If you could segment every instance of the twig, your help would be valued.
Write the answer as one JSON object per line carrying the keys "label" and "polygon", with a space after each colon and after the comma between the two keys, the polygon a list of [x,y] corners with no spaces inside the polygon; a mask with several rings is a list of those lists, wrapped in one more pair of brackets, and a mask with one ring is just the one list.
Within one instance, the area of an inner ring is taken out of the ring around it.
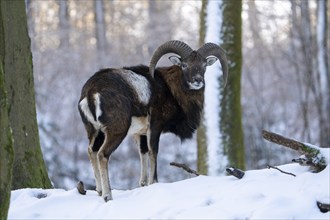
{"label": "twig", "polygon": [[282,173],[294,176],[295,178],[296,176],[296,175],[292,173],[286,172],[276,167],[269,165],[267,165],[268,170],[269,169],[272,168],[277,170],[281,172]]}
{"label": "twig", "polygon": [[201,175],[196,171],[190,168],[185,164],[184,164],[173,162],[170,163],[171,166],[175,166],[181,168],[187,172],[193,174],[195,174],[197,176]]}

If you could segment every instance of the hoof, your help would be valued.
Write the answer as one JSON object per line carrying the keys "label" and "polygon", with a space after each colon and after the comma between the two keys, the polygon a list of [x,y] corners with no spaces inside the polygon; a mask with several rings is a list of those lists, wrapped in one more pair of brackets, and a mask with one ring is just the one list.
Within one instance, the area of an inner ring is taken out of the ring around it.
{"label": "hoof", "polygon": [[99,196],[102,196],[102,191],[100,191],[96,190]]}
{"label": "hoof", "polygon": [[104,196],[103,197],[105,202],[107,202],[111,200],[113,200],[112,196],[108,194]]}
{"label": "hoof", "polygon": [[143,187],[148,185],[146,180],[142,181],[140,181],[139,184],[140,187]]}

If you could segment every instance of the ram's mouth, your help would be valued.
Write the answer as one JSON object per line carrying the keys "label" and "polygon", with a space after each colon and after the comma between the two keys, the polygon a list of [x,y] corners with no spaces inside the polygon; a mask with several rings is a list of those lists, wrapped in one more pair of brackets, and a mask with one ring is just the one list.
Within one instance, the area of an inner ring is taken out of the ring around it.
{"label": "ram's mouth", "polygon": [[191,90],[198,90],[204,87],[204,82],[200,81],[202,82],[194,81],[196,82],[188,82],[189,88]]}

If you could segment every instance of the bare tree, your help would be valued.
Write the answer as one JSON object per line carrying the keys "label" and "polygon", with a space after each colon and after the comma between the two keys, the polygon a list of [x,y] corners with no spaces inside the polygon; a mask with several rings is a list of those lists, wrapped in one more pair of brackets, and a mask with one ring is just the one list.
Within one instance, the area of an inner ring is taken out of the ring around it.
{"label": "bare tree", "polygon": [[95,18],[96,26],[95,24],[96,32],[95,30],[97,45],[98,55],[98,59],[99,63],[103,64],[104,60],[105,60],[107,47],[106,34],[105,28],[104,9],[104,4],[103,0],[96,0],[95,2],[94,0],[95,14]]}
{"label": "bare tree", "polygon": [[292,20],[292,25],[291,34],[292,38],[291,43],[291,47],[294,55],[293,62],[299,88],[299,96],[303,126],[302,134],[307,142],[312,142],[312,133],[318,133],[318,141],[321,146],[325,146],[329,145],[329,131],[330,124],[328,102],[329,104],[329,76],[327,52],[327,23],[326,2],[321,1],[317,1],[317,10],[316,12],[317,22],[315,26],[311,21],[311,17],[313,13],[308,1],[298,1],[291,0]]}
{"label": "bare tree", "polygon": [[[173,4],[172,2],[156,0],[148,0],[148,19],[147,32],[147,36],[148,57],[150,57],[156,48],[161,44],[172,38],[173,34],[173,27],[171,27],[171,24],[173,24],[173,16],[171,16]],[[155,39],[154,38],[154,33],[164,33],[160,35]],[[162,12],[162,16],[158,16],[161,14]],[[152,40],[148,40],[149,39],[154,39]]]}
{"label": "bare tree", "polygon": [[328,59],[328,54],[327,50],[328,46],[327,38],[328,40],[328,35],[327,28],[328,30],[327,7],[327,1],[323,0],[317,0],[317,33],[316,31],[317,38],[317,59],[318,81],[319,87],[318,94],[319,111],[320,141],[320,146],[330,146],[330,109],[330,77]]}
{"label": "bare tree", "polygon": [[58,0],[59,8],[58,12],[59,14],[59,27],[60,27],[62,31],[60,35],[60,47],[64,49],[67,49],[69,45],[70,29],[69,18],[69,14],[68,1],[66,1],[60,0],[59,2]]}

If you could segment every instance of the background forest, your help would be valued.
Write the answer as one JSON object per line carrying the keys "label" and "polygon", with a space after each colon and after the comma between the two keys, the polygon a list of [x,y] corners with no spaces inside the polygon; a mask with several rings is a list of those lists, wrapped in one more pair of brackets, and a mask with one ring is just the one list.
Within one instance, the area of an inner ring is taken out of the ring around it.
{"label": "background forest", "polygon": [[[81,89],[86,80],[100,68],[128,66],[142,63],[148,64],[151,55],[156,47],[167,40],[174,39],[185,41],[193,48],[197,48],[199,44],[200,16],[203,1],[113,0],[80,1],[72,0],[65,1],[53,0],[44,1],[27,0],[27,7],[29,30],[32,46],[38,121],[41,145],[50,177],[56,187],[71,188],[80,179],[90,186],[94,184],[92,171],[87,155],[88,140],[77,109],[77,105]],[[329,29],[320,29],[317,11],[318,5],[316,0],[310,1],[260,1],[244,0],[243,4],[242,19],[242,40],[243,62],[241,85],[242,117],[244,137],[246,169],[264,168],[268,164],[276,165],[290,162],[293,153],[266,143],[261,136],[262,129],[274,131],[299,140],[323,146],[330,146],[329,135],[330,122],[328,108],[323,108],[324,104],[329,103],[329,92],[323,92],[324,87],[329,89],[329,78],[323,78],[319,71],[323,71],[317,58],[319,53],[318,35],[330,36]],[[185,172],[169,166],[169,162],[174,161],[188,164],[191,168],[196,168],[197,152],[196,137],[190,141],[182,143],[173,135],[166,134],[161,137],[159,162],[161,182],[169,182],[190,177]],[[131,138],[127,138],[113,155],[110,164],[110,178],[114,188],[130,188],[138,186],[139,166],[138,152]],[[324,48],[325,54],[329,54],[329,37]],[[325,74],[329,77],[329,71],[326,65]],[[164,61],[162,65],[170,65]],[[329,65],[329,56],[326,61]]]}

